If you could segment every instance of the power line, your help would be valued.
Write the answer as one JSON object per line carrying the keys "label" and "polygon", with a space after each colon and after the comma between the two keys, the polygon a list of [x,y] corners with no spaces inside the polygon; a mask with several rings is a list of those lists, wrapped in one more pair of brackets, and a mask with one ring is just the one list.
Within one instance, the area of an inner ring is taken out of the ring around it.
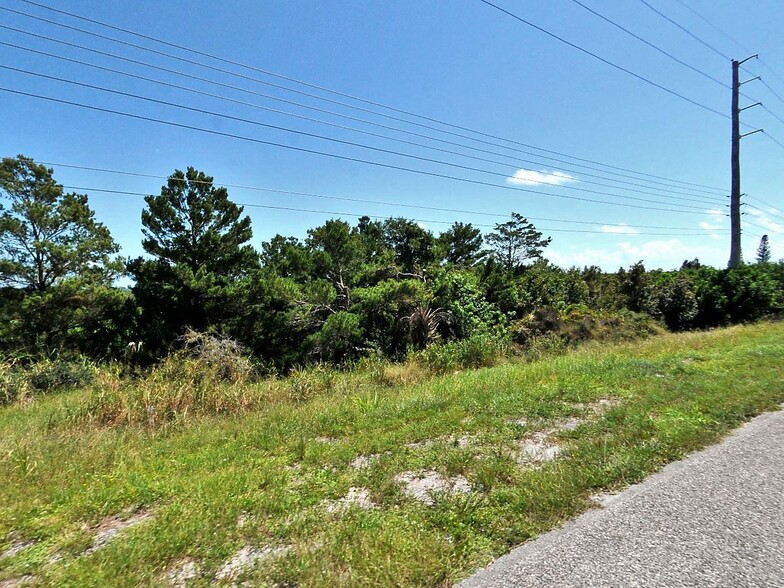
{"label": "power line", "polygon": [[[98,50],[11,27],[0,25],[0,27],[87,51],[155,69],[176,75],[212,84],[221,87],[233,89],[261,97],[355,121],[446,144],[458,146],[462,148],[503,157],[511,160],[539,165],[549,165],[545,163],[526,160],[506,154],[467,145],[367,120],[335,112],[235,86],[166,68]],[[165,82],[110,68],[9,43],[0,40],[0,45],[4,45],[18,49],[102,70],[117,73],[139,79],[199,93],[203,92]],[[599,171],[603,173],[669,187],[685,188],[661,182],[608,171],[523,150],[485,141],[480,141],[513,151],[581,168]],[[300,115],[291,113],[228,98],[221,97],[225,100],[235,102],[300,118],[307,118]],[[584,172],[565,169],[567,171],[591,177],[597,177],[618,183],[645,187],[649,187],[640,184],[618,180]],[[712,196],[719,196],[711,191],[698,188],[688,188],[692,192],[686,193],[678,191],[655,188],[660,191],[689,195],[698,192],[703,192]],[[335,127],[335,123],[320,121]],[[358,130],[361,132],[370,134],[369,131]],[[343,128],[353,129],[353,127],[344,127],[337,125]],[[403,140],[391,138],[394,140],[408,142]],[[308,118],[306,120],[320,120]],[[210,92],[205,94],[213,96]]]}
{"label": "power line", "polygon": [[621,30],[641,42],[676,62],[680,64],[725,88],[730,88],[726,83],[698,68],[682,60],[665,50],[641,37],[630,30],[596,11],[578,0],[571,1],[608,23]]}
{"label": "power line", "polygon": [[[267,205],[252,203],[238,203],[238,205],[243,206],[266,209],[345,216],[360,218],[364,216],[377,219],[391,218],[387,216],[365,215],[354,213],[307,209],[294,207]],[[592,231],[576,229],[562,229],[543,227],[539,227],[540,231],[570,233],[597,234],[617,236],[621,235],[626,236],[695,236],[669,233],[658,233],[626,232],[622,233],[602,231]],[[73,186],[62,186],[70,190],[77,190],[81,192],[97,192],[121,195],[142,196],[149,196],[145,193],[116,190]],[[452,224],[452,221],[446,221],[427,219],[408,219],[417,222],[440,224]],[[486,227],[495,227],[495,225],[471,223],[475,226]],[[629,230],[635,228],[630,226]]]}
{"label": "power line", "polygon": [[784,149],[784,143],[781,142],[775,138],[766,131],[762,130],[764,131],[761,131],[766,137],[777,145],[781,148]]}
{"label": "power line", "polygon": [[726,114],[692,99],[680,93],[647,78],[600,56],[553,33],[487,0],[478,0],[485,4],[555,39],[616,69],[634,77],[639,80],[679,98],[693,105],[718,115],[724,118],[731,118]]}
{"label": "power line", "polygon": [[[112,89],[86,83],[29,71],[0,64],[0,68],[6,69],[61,82],[162,105],[187,111],[199,113],[298,135],[364,149],[395,156],[404,157],[418,161],[437,164],[468,171],[509,179],[508,173],[504,173],[401,152],[365,144],[289,128],[208,110],[188,106],[181,104]],[[604,192],[571,186],[561,185],[560,189],[569,190],[603,196],[609,196],[627,200],[661,204],[662,202],[654,200]],[[705,201],[661,194],[656,196],[667,199],[692,201],[704,205]],[[674,204],[666,204],[680,208],[699,209],[692,205]],[[547,184],[541,180],[533,183]]]}
{"label": "power line", "polygon": [[[780,215],[784,215],[781,211],[780,208],[761,199],[755,196],[746,195],[749,199],[755,200],[763,205],[775,210],[779,212],[762,211],[764,212],[776,215],[776,214]],[[752,204],[751,206],[753,206],[759,210],[762,210]]]}
{"label": "power line", "polygon": [[727,33],[706,18],[692,7],[687,4],[682,0],[674,0],[679,4],[691,12],[719,33],[749,54],[754,52],[747,48]]}
{"label": "power line", "polygon": [[[718,190],[723,189],[664,177],[574,156],[490,134],[369,100],[286,76],[194,49],[172,43],[113,25],[28,0],[21,0],[27,3],[42,8],[158,43],[246,69],[327,92],[431,122],[513,144],[609,168],[682,184]],[[213,69],[230,75],[234,75],[282,89],[355,109],[444,133],[460,136],[474,141],[485,142],[473,137],[469,137],[398,118],[308,93],[303,92],[226,70],[221,69],[197,62],[191,62],[199,66]],[[182,61],[182,58],[87,31],[17,11],[14,11],[19,14],[96,36]]]}
{"label": "power line", "polygon": [[765,111],[781,123],[784,124],[784,119],[783,119],[778,115],[772,111],[766,106],[764,104],[760,104],[760,105]]}
{"label": "power line", "polygon": [[657,9],[645,0],[640,0],[644,5],[664,19],[669,22],[704,46],[725,59],[731,62],[732,58],[702,39]]}
{"label": "power line", "polygon": [[765,78],[760,78],[760,83],[764,86],[779,100],[783,103],[784,103],[784,98],[773,89],[764,79]]}
{"label": "power line", "polygon": [[784,234],[784,231],[774,228],[770,227],[766,227],[753,222],[748,220],[747,219],[746,224],[753,226],[767,232],[772,232],[776,234]]}
{"label": "power line", "polygon": [[450,180],[517,192],[531,193],[543,196],[632,208],[650,210],[655,210],[688,214],[704,214],[703,211],[682,210],[674,211],[673,209],[629,204],[542,192],[516,187],[494,184],[488,182],[389,164],[352,157],[250,137],[155,118],[76,102],[3,87],[0,87],[1,91],[81,108],[164,125],[189,130],[260,144],[352,162]]}
{"label": "power line", "polygon": [[[401,143],[499,165],[509,165],[509,163],[472,155],[370,131],[358,128],[265,106],[152,78],[45,52],[1,41],[0,44],[22,50],[120,75],[217,99],[299,119]],[[705,201],[715,200],[714,194],[699,189],[689,192],[659,188],[585,172],[562,168],[562,171],[605,180],[621,184],[640,187],[685,196],[695,196]],[[423,137],[432,140],[458,146],[462,148],[488,153],[505,158],[518,164],[548,165],[544,162],[525,159],[436,138],[391,127],[397,131]],[[614,188],[619,187],[580,178],[580,182]],[[652,193],[628,188],[624,188],[629,191],[652,195]],[[695,193],[693,192],[707,192],[710,197]],[[641,180],[655,184],[660,183],[647,180]],[[576,167],[588,167],[577,164]],[[329,112],[337,116],[343,115]],[[552,159],[545,156],[544,159]]]}
{"label": "power line", "polygon": [[[192,183],[210,185],[226,188],[246,190],[290,196],[301,196],[365,204],[371,204],[414,209],[474,215],[497,218],[507,218],[508,214],[495,213],[491,212],[420,205],[323,194],[257,186],[242,185],[202,180],[187,180],[163,175],[102,168],[54,162],[40,161],[42,165],[111,174],[162,180],[173,180]],[[592,221],[571,220],[525,215],[532,220],[572,224],[593,225],[599,224],[612,227],[629,228],[629,224]],[[635,223],[634,228],[661,229],[683,231],[705,231],[705,229],[692,227],[677,227],[657,225],[643,225]],[[70,189],[81,189],[75,188],[69,186]]]}

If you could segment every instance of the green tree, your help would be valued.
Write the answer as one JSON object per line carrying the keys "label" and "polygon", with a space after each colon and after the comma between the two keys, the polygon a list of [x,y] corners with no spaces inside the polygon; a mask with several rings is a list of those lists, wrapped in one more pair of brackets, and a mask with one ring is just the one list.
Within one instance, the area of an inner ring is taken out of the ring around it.
{"label": "green tree", "polygon": [[307,281],[313,276],[314,268],[314,259],[310,250],[295,237],[285,237],[278,234],[269,241],[262,243],[262,250],[260,256],[263,267],[271,270],[280,277],[291,278],[301,283]]}
{"label": "green tree", "polygon": [[43,292],[64,279],[75,277],[108,282],[119,268],[119,263],[111,261],[110,256],[120,251],[108,229],[94,219],[94,211],[89,207],[87,195],[64,193],[62,185],[55,182],[52,170],[20,154],[17,158],[4,158],[0,164],[0,195],[7,201],[7,205],[0,203],[0,283]]}
{"label": "green tree", "polygon": [[337,292],[337,297],[336,301],[340,309],[347,310],[351,308],[351,288],[356,285],[357,276],[361,270],[365,258],[361,240],[357,230],[353,229],[349,224],[342,220],[330,219],[324,225],[309,230],[306,245],[314,256],[314,277],[330,280]]}
{"label": "green tree", "polygon": [[769,263],[771,259],[771,253],[768,235],[763,235],[761,238],[760,243],[757,250],[756,261],[759,263]]}
{"label": "green tree", "polygon": [[495,230],[487,236],[486,241],[494,248],[494,255],[507,271],[513,271],[521,269],[528,260],[538,260],[542,258],[543,251],[551,241],[550,237],[544,238],[526,218],[518,213],[512,212],[510,222],[495,224]]}
{"label": "green tree", "polygon": [[177,170],[171,175],[158,196],[151,195],[145,198],[148,207],[142,212],[143,246],[152,259],[137,258],[128,265],[136,281],[133,291],[143,312],[141,320],[149,348],[161,353],[188,327],[201,331],[208,329],[225,331],[228,322],[242,312],[252,273],[258,266],[258,255],[248,243],[252,236],[249,216],[242,217],[243,208],[230,201],[226,188],[214,186],[212,177],[190,167],[184,172]]}
{"label": "green tree", "polygon": [[213,178],[188,166],[186,173],[176,170],[170,177],[158,196],[153,195],[145,197],[148,208],[142,212],[142,219],[144,239],[143,246],[146,252],[162,262],[175,266],[184,264],[194,275],[201,270],[220,276],[235,277],[256,266],[256,252],[248,243],[253,236],[249,217],[241,217],[244,208],[229,200],[226,188],[214,186]]}
{"label": "green tree", "polygon": [[455,222],[448,230],[440,234],[437,240],[443,258],[446,263],[458,266],[471,267],[478,263],[484,255],[482,248],[483,244],[483,238],[479,229],[468,223]]}
{"label": "green tree", "polygon": [[423,277],[425,271],[435,260],[435,239],[431,233],[412,220],[401,218],[390,218],[384,221],[384,236],[388,246],[395,251],[395,263],[402,273]]}

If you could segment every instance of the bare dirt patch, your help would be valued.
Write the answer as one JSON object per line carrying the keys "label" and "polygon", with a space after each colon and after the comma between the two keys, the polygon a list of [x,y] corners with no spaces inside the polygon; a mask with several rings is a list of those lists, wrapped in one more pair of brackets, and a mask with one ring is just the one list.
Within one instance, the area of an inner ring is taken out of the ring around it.
{"label": "bare dirt patch", "polygon": [[428,505],[434,505],[434,494],[443,493],[467,493],[471,491],[471,486],[467,479],[462,476],[448,478],[432,470],[428,470],[421,473],[411,472],[404,472],[395,476],[395,481],[402,484],[404,492],[412,498]]}
{"label": "bare dirt patch", "polygon": [[374,461],[381,457],[381,454],[372,454],[368,455],[361,455],[355,458],[349,465],[354,469],[365,469],[369,468]]}
{"label": "bare dirt patch", "polygon": [[326,505],[326,510],[331,513],[344,511],[355,505],[362,509],[370,509],[376,506],[371,499],[370,492],[367,488],[357,487],[350,487],[347,495],[335,501],[328,501]]}
{"label": "bare dirt patch", "polygon": [[120,533],[128,529],[138,525],[152,518],[152,514],[150,510],[142,509],[129,513],[114,515],[103,519],[99,525],[94,530],[94,537],[92,546],[84,553],[88,555],[105,547]]}
{"label": "bare dirt patch", "polygon": [[285,554],[290,548],[285,546],[277,547],[267,547],[259,548],[247,545],[239,550],[217,573],[215,577],[216,581],[221,582],[230,582],[235,583],[238,577],[243,573],[249,571],[257,566],[264,561]]}
{"label": "bare dirt patch", "polygon": [[14,539],[12,535],[12,542],[10,546],[4,551],[0,555],[0,561],[9,558],[13,557],[22,551],[26,549],[35,545],[35,543],[30,541],[23,541],[18,539]]}
{"label": "bare dirt patch", "polygon": [[29,575],[4,580],[0,580],[0,588],[20,588],[26,585],[28,585],[35,580],[36,580],[35,576]]}
{"label": "bare dirt patch", "polygon": [[189,582],[197,579],[200,575],[200,567],[193,559],[187,558],[174,563],[166,574],[166,576],[172,588],[186,588]]}
{"label": "bare dirt patch", "polygon": [[520,449],[517,456],[517,460],[521,465],[528,466],[535,465],[554,460],[559,456],[562,450],[561,446],[552,439],[550,432],[536,432],[520,441]]}

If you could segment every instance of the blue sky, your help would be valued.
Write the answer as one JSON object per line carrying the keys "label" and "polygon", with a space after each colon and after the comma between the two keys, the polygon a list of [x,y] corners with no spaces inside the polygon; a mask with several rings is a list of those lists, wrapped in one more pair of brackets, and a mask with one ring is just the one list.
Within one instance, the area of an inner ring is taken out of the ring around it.
{"label": "blue sky", "polygon": [[[0,41],[198,90],[199,94],[0,45],[0,87],[336,155],[463,178],[484,184],[454,181],[139,120],[0,91],[0,156],[23,154],[45,162],[142,173],[153,177],[101,173],[53,165],[58,182],[87,189],[93,207],[129,256],[141,255],[141,196],[101,192],[157,193],[166,175],[191,165],[215,177],[216,183],[346,198],[350,201],[230,187],[231,199],[245,204],[325,211],[321,213],[248,207],[257,247],[276,233],[304,237],[307,229],[339,215],[353,223],[359,214],[416,218],[437,234],[455,220],[483,225],[503,222],[511,211],[521,212],[554,239],[545,256],[563,266],[597,264],[609,270],[643,259],[648,267],[674,268],[687,258],[724,267],[729,251],[727,208],[729,187],[730,121],[651,86],[532,29],[477,0],[319,1],[304,0],[232,1],[42,1],[60,9],[297,80],[469,129],[462,130],[168,47],[16,0],[0,0],[0,6],[235,72],[238,77],[1,10],[0,24],[93,49],[88,51],[0,27]],[[784,8],[779,1],[647,0],[650,4],[728,57],[741,59],[758,52],[763,60],[745,63],[744,79],[762,75],[769,88],[753,81],[743,91],[766,106],[743,112],[744,132],[763,126],[769,136],[757,134],[742,140],[743,191],[751,195],[744,222],[744,258],[752,260],[761,234],[769,234],[775,259],[784,257],[784,144],[784,105]],[[571,0],[528,1],[496,0],[496,4],[598,55],[721,113],[730,113],[730,90],[672,61],[595,16]],[[638,1],[581,0],[585,5],[728,85],[730,61],[695,40]],[[7,66],[263,123],[453,164],[428,162],[122,96],[10,70]],[[331,126],[263,109],[267,108],[330,122]],[[733,37],[733,41],[696,16],[685,4]],[[97,54],[95,50],[118,55],[135,63]],[[263,81],[314,95],[303,96]],[[630,204],[619,206],[573,198]],[[465,211],[422,210],[421,206]],[[538,147],[580,158],[561,157]],[[334,127],[350,126],[364,133]]]}

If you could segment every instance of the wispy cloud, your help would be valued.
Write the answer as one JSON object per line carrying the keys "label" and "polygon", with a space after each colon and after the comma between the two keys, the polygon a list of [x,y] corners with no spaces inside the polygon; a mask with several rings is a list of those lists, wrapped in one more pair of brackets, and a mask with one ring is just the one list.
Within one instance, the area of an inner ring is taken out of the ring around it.
{"label": "wispy cloud", "polygon": [[622,223],[618,225],[604,225],[600,227],[600,231],[604,233],[613,234],[639,234],[642,232],[640,230],[634,227]]}
{"label": "wispy cloud", "polygon": [[749,206],[748,213],[755,217],[754,222],[767,230],[777,233],[784,233],[784,224],[778,221],[778,219],[774,220],[769,216],[768,212],[750,207]]}
{"label": "wispy cloud", "polygon": [[507,179],[507,183],[513,185],[553,185],[557,186],[579,181],[577,178],[561,171],[549,171],[545,170],[539,171],[524,169],[519,169],[515,174]]}
{"label": "wispy cloud", "polygon": [[715,225],[708,222],[702,221],[699,223],[699,227],[707,231],[714,231],[719,230],[723,227],[720,225]]}
{"label": "wispy cloud", "polygon": [[710,209],[705,212],[709,215],[715,216],[719,216],[724,215],[724,212],[720,209]]}
{"label": "wispy cloud", "polygon": [[547,251],[546,256],[554,263],[563,267],[591,265],[598,265],[607,271],[612,271],[622,266],[626,267],[642,259],[648,269],[659,268],[670,269],[680,267],[683,260],[697,257],[704,263],[723,264],[725,252],[722,246],[704,241],[700,244],[687,243],[678,238],[653,240],[639,243],[620,242],[609,248],[576,248],[571,251]]}

